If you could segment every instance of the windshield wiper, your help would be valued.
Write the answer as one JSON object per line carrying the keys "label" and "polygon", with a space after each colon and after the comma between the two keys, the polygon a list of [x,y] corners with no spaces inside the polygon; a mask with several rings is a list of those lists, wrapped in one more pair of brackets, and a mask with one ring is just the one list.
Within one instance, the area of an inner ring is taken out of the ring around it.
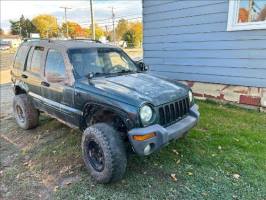
{"label": "windshield wiper", "polygon": [[87,75],[85,76],[89,79],[93,79],[91,78],[102,76],[106,76],[110,74],[106,73],[102,73],[98,72],[94,73],[92,72]]}
{"label": "windshield wiper", "polygon": [[116,73],[119,74],[123,74],[130,73],[134,73],[136,71],[130,70],[122,70],[119,72]]}

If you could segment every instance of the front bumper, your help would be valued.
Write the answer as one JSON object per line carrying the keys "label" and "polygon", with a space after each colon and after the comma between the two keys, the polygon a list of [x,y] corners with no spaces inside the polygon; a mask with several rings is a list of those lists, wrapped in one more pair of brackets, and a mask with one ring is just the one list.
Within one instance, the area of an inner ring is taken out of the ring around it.
{"label": "front bumper", "polygon": [[[190,108],[190,112],[189,113],[186,117],[179,121],[167,127],[166,128],[158,124],[153,125],[143,128],[137,128],[133,129],[128,132],[128,136],[131,144],[132,145],[135,152],[140,155],[148,155],[159,149],[163,146],[169,143],[169,141],[173,139],[177,139],[181,137],[192,128],[196,125],[199,119],[200,114],[198,111],[198,107],[196,104]],[[146,140],[142,141],[137,141],[133,139],[134,134],[135,135],[145,135],[150,133],[154,133],[157,135],[156,136]],[[149,144],[151,148],[148,152],[144,153],[144,150]]]}

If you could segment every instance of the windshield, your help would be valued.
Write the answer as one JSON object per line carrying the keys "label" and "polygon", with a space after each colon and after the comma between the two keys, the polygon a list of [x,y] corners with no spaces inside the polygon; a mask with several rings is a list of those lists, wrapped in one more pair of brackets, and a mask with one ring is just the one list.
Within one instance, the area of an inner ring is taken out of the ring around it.
{"label": "windshield", "polygon": [[132,72],[137,72],[137,67],[126,54],[121,51],[117,49],[112,49],[96,48],[98,49],[90,48],[84,48],[82,49],[72,49],[68,51],[70,61],[74,68],[76,74],[81,77],[85,77],[91,74],[94,76],[109,75],[120,74]]}

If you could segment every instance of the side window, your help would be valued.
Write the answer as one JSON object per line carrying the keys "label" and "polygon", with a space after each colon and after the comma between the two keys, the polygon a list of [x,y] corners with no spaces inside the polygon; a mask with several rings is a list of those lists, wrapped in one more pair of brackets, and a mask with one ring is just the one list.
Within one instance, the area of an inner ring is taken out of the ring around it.
{"label": "side window", "polygon": [[121,66],[127,68],[129,68],[129,66],[127,62],[128,61],[125,61],[123,57],[122,58],[120,54],[115,52],[111,52],[110,54],[109,52],[109,55],[112,66],[118,66],[116,65]]}
{"label": "side window", "polygon": [[40,73],[41,63],[44,50],[44,48],[42,47],[35,47],[30,50],[33,51],[31,62],[30,67],[29,65],[29,69],[27,65],[27,69],[32,72],[38,74]]}
{"label": "side window", "polygon": [[23,69],[25,64],[25,62],[28,52],[28,47],[24,45],[22,46],[18,49],[18,50],[16,55],[14,64],[14,68],[19,69]]}
{"label": "side window", "polygon": [[56,83],[64,81],[65,77],[65,70],[64,59],[61,53],[55,50],[51,49],[48,52],[46,61],[45,70],[45,76],[49,82]]}

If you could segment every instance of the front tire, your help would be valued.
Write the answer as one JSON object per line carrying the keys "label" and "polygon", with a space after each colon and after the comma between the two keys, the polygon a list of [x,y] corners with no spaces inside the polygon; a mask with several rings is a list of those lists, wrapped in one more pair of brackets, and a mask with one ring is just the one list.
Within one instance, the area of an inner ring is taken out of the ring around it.
{"label": "front tire", "polygon": [[107,183],[114,182],[120,180],[123,176],[125,172],[127,163],[126,153],[125,149],[124,144],[119,134],[110,126],[104,123],[98,123],[87,128],[84,132],[82,139],[82,152],[84,161],[88,170],[93,178],[99,183]]}
{"label": "front tire", "polygon": [[18,125],[22,128],[26,130],[34,128],[38,125],[39,118],[39,114],[38,111],[33,105],[27,94],[19,94],[21,95],[16,95],[13,100],[13,108],[14,116]]}

